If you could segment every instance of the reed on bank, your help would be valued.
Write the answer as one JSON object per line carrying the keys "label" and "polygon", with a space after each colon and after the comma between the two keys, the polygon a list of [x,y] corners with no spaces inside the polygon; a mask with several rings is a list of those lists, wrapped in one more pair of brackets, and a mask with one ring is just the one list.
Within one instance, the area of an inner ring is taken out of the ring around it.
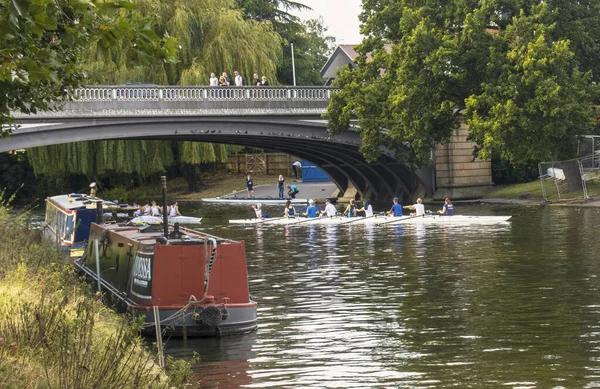
{"label": "reed on bank", "polygon": [[90,286],[77,276],[73,266],[60,256],[59,252],[42,242],[39,235],[28,228],[26,215],[13,215],[5,204],[0,204],[0,382],[2,387],[13,388],[155,388],[196,387],[200,385],[190,383],[191,363],[170,360],[167,369],[160,369],[155,362],[155,357],[145,345],[139,334],[140,323],[119,315],[103,304],[100,297],[92,293]]}

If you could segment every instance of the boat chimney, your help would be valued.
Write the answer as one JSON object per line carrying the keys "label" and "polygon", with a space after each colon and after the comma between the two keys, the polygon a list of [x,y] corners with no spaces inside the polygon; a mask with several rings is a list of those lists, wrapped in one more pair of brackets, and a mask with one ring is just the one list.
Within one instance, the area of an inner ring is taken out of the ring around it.
{"label": "boat chimney", "polygon": [[164,231],[164,235],[168,240],[168,209],[166,192],[167,192],[166,180],[166,176],[161,176],[162,195],[163,211],[163,221]]}
{"label": "boat chimney", "polygon": [[96,196],[97,187],[96,189],[97,184],[94,182],[93,182],[89,184],[90,190],[90,196],[91,198],[95,198]]}
{"label": "boat chimney", "polygon": [[101,201],[96,201],[96,222],[97,224],[101,224],[104,222],[103,217],[103,202]]}

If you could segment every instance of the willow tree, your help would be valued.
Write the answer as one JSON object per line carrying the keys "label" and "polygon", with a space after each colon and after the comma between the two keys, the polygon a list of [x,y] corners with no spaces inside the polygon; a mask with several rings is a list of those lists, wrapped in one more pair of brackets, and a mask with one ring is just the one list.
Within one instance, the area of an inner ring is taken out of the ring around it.
{"label": "willow tree", "polygon": [[211,72],[218,74],[222,72],[232,73],[235,69],[248,79],[255,73],[265,75],[270,79],[274,79],[281,54],[280,38],[269,21],[244,20],[241,11],[235,8],[235,2],[231,0],[134,0],[142,14],[154,22],[156,33],[176,38],[179,44],[178,63],[164,63],[152,66],[142,66],[131,68],[124,66],[127,60],[126,52],[127,46],[111,50],[109,54],[111,61],[97,61],[93,61],[97,48],[91,45],[88,55],[88,62],[86,66],[89,82],[96,84],[118,84],[130,82],[140,82],[176,85],[207,85]]}
{"label": "willow tree", "polygon": [[[131,46],[126,42],[119,46],[104,49],[94,42],[90,45],[84,64],[88,84],[114,85],[135,82],[190,85],[197,84],[207,84],[211,72],[219,73],[223,71],[231,73],[236,69],[247,78],[256,72],[274,78],[281,53],[279,37],[273,30],[271,22],[266,21],[244,20],[240,11],[235,9],[235,3],[230,0],[135,0],[135,4],[142,15],[153,22],[156,35],[174,37],[179,45],[178,62],[160,62],[128,67]],[[37,174],[70,173],[98,177],[110,174],[136,174],[141,179],[160,172],[177,163],[192,190],[200,183],[200,164],[219,161],[227,157],[229,151],[238,151],[239,147],[186,142],[182,143],[162,142],[169,147],[156,147],[156,143],[148,141],[108,141],[74,146],[66,144],[54,146],[46,150],[42,148],[30,151],[30,159]],[[100,156],[93,161],[88,161],[90,152],[98,152]],[[82,161],[79,165],[66,161]],[[54,170],[55,166],[61,166],[61,170]]]}

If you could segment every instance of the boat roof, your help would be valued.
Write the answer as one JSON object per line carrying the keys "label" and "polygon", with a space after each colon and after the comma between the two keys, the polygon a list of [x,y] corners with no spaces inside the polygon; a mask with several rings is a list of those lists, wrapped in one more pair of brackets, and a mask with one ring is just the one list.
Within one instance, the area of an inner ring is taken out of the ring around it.
{"label": "boat roof", "polygon": [[[104,229],[118,234],[128,239],[148,244],[156,242],[157,238],[164,237],[164,226],[155,224],[141,226],[121,224],[103,224],[99,226]],[[188,228],[180,227],[179,230],[182,234],[186,236],[183,240],[194,239],[198,239],[215,238],[218,243],[239,243],[239,241],[231,239],[219,237],[203,232]],[[173,232],[176,229],[172,226],[168,227],[169,232]]]}
{"label": "boat roof", "polygon": [[89,197],[88,195],[82,194],[70,193],[72,194],[66,194],[48,197],[47,200],[52,202],[59,207],[66,210],[72,210],[84,208],[89,209],[96,209],[96,203],[100,201],[103,203],[103,208],[112,208],[120,206],[113,202],[94,197]]}

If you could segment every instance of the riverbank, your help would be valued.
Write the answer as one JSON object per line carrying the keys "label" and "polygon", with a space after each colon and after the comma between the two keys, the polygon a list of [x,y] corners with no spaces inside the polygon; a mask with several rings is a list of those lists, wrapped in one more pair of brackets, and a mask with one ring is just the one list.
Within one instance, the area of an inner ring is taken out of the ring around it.
{"label": "riverbank", "polygon": [[[480,199],[470,200],[465,202],[478,202],[486,204],[503,204],[529,206],[562,206],[585,207],[600,207],[600,195],[591,196],[590,200],[585,200],[581,197],[552,202],[544,202],[542,190],[540,182],[536,180],[528,183],[499,186],[495,188]],[[232,173],[221,173],[206,177],[203,182],[205,186],[203,190],[196,192],[189,192],[184,179],[175,179],[168,182],[168,201],[171,202],[176,200],[185,203],[201,202],[203,198],[220,197],[247,197],[245,182],[247,175]],[[287,177],[286,184],[296,184],[300,190],[297,198],[314,199],[322,202],[326,198],[335,196],[337,187],[332,182],[318,183],[306,183]],[[277,198],[277,181],[278,175],[270,175],[262,174],[252,176],[255,190],[255,197]],[[155,200],[160,201],[161,194],[159,186],[135,194],[135,201]],[[99,192],[99,196],[106,198],[119,198],[118,195],[111,197],[114,192],[108,191],[107,195]],[[425,200],[426,203],[434,204],[441,203]]]}
{"label": "riverbank", "polygon": [[114,387],[133,388],[138,387],[166,389],[185,386],[191,374],[191,364],[184,361],[169,361],[168,366],[164,371],[155,362],[155,356],[145,345],[139,334],[139,322],[117,314],[102,302],[102,296],[93,293],[89,285],[77,276],[74,267],[54,249],[40,240],[40,234],[28,229],[27,215],[14,216],[6,206],[0,204],[0,382],[2,387],[17,388],[68,388]]}

